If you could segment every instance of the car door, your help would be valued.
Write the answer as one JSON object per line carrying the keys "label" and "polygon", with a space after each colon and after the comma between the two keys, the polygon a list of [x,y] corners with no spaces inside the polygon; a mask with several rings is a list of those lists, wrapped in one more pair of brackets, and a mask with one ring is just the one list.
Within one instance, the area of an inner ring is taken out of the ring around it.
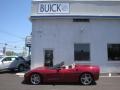
{"label": "car door", "polygon": [[78,78],[77,74],[75,69],[70,68],[68,69],[63,69],[59,70],[59,74],[60,76],[61,82],[77,82]]}
{"label": "car door", "polygon": [[44,75],[44,82],[60,82],[60,75],[58,71],[56,70],[58,69],[52,69],[54,68],[51,69],[47,69]]}
{"label": "car door", "polygon": [[11,57],[7,57],[3,59],[2,62],[2,67],[0,68],[5,69],[11,68],[9,67],[13,60]]}

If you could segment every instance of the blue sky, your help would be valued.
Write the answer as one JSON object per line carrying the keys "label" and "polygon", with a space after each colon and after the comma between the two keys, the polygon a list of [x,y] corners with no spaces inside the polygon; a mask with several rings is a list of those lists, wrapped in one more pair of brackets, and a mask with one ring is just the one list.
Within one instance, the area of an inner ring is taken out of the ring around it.
{"label": "blue sky", "polygon": [[[0,50],[2,50],[3,45],[4,47],[4,43],[5,43],[9,44],[7,45],[7,49],[11,49],[17,51],[21,51],[23,46],[24,46],[25,41],[25,37],[30,34],[32,29],[31,27],[31,23],[29,19],[30,15],[31,7],[31,0],[0,0]],[[14,48],[15,47],[17,48]]]}

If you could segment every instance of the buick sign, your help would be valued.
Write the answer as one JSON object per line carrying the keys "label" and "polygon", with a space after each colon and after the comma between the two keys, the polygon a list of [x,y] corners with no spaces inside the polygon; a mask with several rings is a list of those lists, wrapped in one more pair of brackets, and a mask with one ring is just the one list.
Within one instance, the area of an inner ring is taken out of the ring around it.
{"label": "buick sign", "polygon": [[38,13],[43,14],[64,14],[69,13],[69,3],[39,3],[39,6]]}
{"label": "buick sign", "polygon": [[31,47],[31,46],[32,37],[31,36],[27,36],[25,40],[25,43],[26,47]]}

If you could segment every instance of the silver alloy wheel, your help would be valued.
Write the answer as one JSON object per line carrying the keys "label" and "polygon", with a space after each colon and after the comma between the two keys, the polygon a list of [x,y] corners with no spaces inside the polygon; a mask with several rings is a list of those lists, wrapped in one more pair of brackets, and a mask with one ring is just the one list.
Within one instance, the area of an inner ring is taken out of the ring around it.
{"label": "silver alloy wheel", "polygon": [[81,84],[85,85],[89,85],[93,82],[93,78],[91,74],[87,73],[83,73],[85,74],[82,74],[80,78]]}
{"label": "silver alloy wheel", "polygon": [[33,85],[37,85],[41,83],[41,78],[39,74],[32,74],[30,80]]}

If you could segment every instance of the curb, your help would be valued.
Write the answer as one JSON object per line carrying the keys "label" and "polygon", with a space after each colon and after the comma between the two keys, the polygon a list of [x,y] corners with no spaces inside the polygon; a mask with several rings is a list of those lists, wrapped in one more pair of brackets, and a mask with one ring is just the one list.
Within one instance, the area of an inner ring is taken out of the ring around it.
{"label": "curb", "polygon": [[105,78],[103,77],[108,78],[115,78],[119,77],[120,79],[120,76],[100,76],[100,78]]}
{"label": "curb", "polygon": [[16,75],[20,77],[24,77],[24,74],[26,73],[16,73]]}
{"label": "curb", "polygon": [[[120,77],[120,75],[113,75],[110,73],[107,74],[109,75],[100,75],[100,78],[104,78],[104,77],[108,78],[109,76],[109,78]],[[20,77],[24,77],[25,73],[21,72],[22,73],[16,73],[16,75]]]}
{"label": "curb", "polygon": [[120,77],[120,73],[112,73],[108,72],[110,73],[100,73],[100,77]]}

